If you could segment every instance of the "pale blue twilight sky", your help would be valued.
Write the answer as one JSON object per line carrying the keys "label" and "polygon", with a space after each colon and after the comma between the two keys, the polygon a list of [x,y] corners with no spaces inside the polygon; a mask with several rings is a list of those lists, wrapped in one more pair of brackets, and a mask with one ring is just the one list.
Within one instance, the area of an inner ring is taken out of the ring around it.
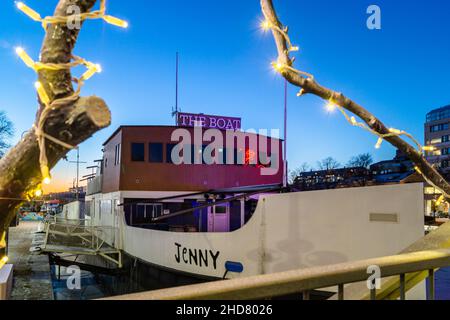
{"label": "pale blue twilight sky", "polygon": [[[258,27],[261,16],[258,0],[213,1],[209,0],[108,0],[108,13],[129,20],[131,26],[125,31],[99,21],[88,21],[82,31],[74,54],[102,64],[103,72],[88,81],[83,89],[83,95],[95,94],[104,98],[112,110],[113,124],[81,145],[81,159],[89,162],[101,157],[101,145],[119,125],[172,124],[171,109],[174,104],[175,51],[180,51],[180,104],[183,111],[208,113],[242,117],[244,128],[283,128],[283,81],[270,70],[270,62],[277,56],[271,34],[263,34]],[[371,110],[388,125],[409,131],[422,140],[425,114],[432,109],[450,104],[450,2],[446,0],[335,0],[274,0],[282,21],[289,26],[292,40],[302,48],[295,66],[316,76],[319,82],[344,93]],[[344,164],[356,153],[371,152],[376,160],[393,157],[394,149],[385,144],[381,150],[374,150],[376,139],[365,132],[349,126],[339,114],[326,114],[323,100],[308,96],[297,99],[295,87],[289,89],[289,136],[288,155],[291,168],[307,161],[315,166],[316,161],[331,155]],[[36,76],[15,56],[14,46],[22,46],[37,60],[43,35],[42,27],[15,9],[14,0],[0,0],[0,60],[2,73],[0,83],[0,110],[5,110],[17,128],[14,143],[33,123],[36,107],[35,93],[32,86]],[[75,166],[62,161],[53,172],[57,188],[69,188],[75,175]],[[366,28],[366,8],[375,3],[382,9],[382,31],[371,31]],[[27,4],[44,15],[50,15],[58,0],[25,0]],[[68,157],[75,159],[74,151]]]}

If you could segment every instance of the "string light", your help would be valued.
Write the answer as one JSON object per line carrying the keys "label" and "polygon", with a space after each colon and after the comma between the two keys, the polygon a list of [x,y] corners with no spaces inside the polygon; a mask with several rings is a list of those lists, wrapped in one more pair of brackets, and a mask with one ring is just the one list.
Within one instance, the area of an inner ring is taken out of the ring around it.
{"label": "string light", "polygon": [[[42,83],[38,80],[35,84],[35,88],[41,102],[45,107],[41,112],[37,124],[33,125],[35,133],[37,137],[40,153],[39,161],[43,184],[51,184],[51,178],[45,146],[45,141],[49,140],[67,149],[75,149],[76,147],[68,144],[44,132],[44,126],[50,111],[60,106],[68,103],[72,103],[78,99],[82,87],[85,82],[97,73],[99,73],[103,70],[99,64],[95,64],[79,57],[72,56],[70,62],[66,63],[44,63],[34,61],[26,52],[22,47],[16,47],[15,52],[19,56],[26,66],[37,72],[41,70],[50,70],[54,71],[63,70],[69,70],[74,67],[81,65],[85,66],[88,70],[79,78],[74,78],[73,81],[78,84],[76,91],[70,96],[54,100],[51,100]],[[17,8],[33,20],[41,22],[44,28],[49,24],[61,24],[66,23],[76,18],[81,20],[92,19],[101,19],[110,24],[123,28],[128,28],[128,22],[123,20],[106,14],[106,0],[100,0],[100,10],[84,13],[79,15],[65,16],[53,16],[42,18],[40,14],[22,2],[16,2]],[[42,190],[36,190],[35,195],[42,194]]]}
{"label": "string light", "polygon": [[37,189],[34,194],[36,197],[41,197],[43,195],[43,191],[41,189]]}
{"label": "string light", "polygon": [[101,0],[100,5],[100,10],[98,10],[77,15],[65,16],[51,16],[42,18],[40,14],[26,5],[22,2],[15,2],[18,9],[28,16],[34,21],[41,22],[44,28],[49,24],[61,24],[66,23],[76,18],[81,20],[94,19],[102,19],[109,24],[117,26],[123,28],[128,28],[129,25],[127,21],[118,18],[110,15],[105,15],[106,9],[106,0]]}
{"label": "string light", "polygon": [[[377,149],[381,148],[382,142],[387,138],[405,136],[409,138],[417,147],[417,152],[423,157],[423,151],[427,151],[430,147],[423,147],[417,139],[407,132],[392,128],[389,129],[389,133],[382,134],[372,129],[378,121],[376,118],[372,118],[367,124],[363,122],[358,122],[355,117],[349,117],[344,109],[341,105],[337,104],[336,106],[341,112],[349,123],[353,126],[356,126],[366,130],[378,137],[375,147]],[[306,77],[306,81],[309,80],[315,81],[313,75],[307,73],[296,69],[291,66],[294,60],[295,59],[290,59],[289,54],[292,51],[297,51],[298,47],[293,47],[288,34],[288,30],[287,26],[282,29],[278,27],[278,20],[272,21],[268,16],[265,10],[263,8],[263,12],[265,19],[261,24],[262,30],[271,29],[278,32],[285,40],[284,45],[288,48],[282,53],[279,49],[279,55],[284,54],[286,60],[292,62],[287,65],[279,65],[275,63],[271,63],[274,69],[281,73],[287,69],[301,76]],[[425,181],[443,194],[443,199],[450,199],[450,195],[439,187],[424,175],[418,167],[415,167],[416,171],[421,174]],[[303,87],[297,95],[297,96],[301,96],[305,93],[305,89]],[[333,92],[332,99],[336,93]]]}

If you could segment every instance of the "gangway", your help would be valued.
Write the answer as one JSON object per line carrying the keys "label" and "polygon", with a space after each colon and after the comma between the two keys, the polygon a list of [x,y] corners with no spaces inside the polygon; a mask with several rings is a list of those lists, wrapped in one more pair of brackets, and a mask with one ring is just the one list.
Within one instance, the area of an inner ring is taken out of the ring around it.
{"label": "gangway", "polygon": [[116,248],[116,243],[115,239],[116,233],[116,228],[104,226],[92,226],[88,220],[71,220],[55,217],[46,218],[44,222],[45,239],[41,249],[44,253],[79,255],[99,256],[115,264],[122,269],[122,255],[120,250]]}

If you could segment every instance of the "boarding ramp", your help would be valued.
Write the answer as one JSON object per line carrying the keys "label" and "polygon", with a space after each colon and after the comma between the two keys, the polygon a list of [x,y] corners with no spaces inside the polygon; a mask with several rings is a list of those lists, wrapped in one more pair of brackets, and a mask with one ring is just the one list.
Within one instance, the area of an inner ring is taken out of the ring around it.
{"label": "boarding ramp", "polygon": [[103,258],[115,264],[120,268],[122,267],[122,260],[121,251],[116,248],[116,228],[104,226],[92,226],[88,220],[72,220],[56,217],[45,218],[45,239],[41,248],[43,252],[60,254],[101,256]]}

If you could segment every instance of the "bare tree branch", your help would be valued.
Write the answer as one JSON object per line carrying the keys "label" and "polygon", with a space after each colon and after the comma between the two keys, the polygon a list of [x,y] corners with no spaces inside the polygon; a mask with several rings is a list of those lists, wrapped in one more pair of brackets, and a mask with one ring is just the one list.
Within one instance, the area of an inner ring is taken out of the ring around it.
{"label": "bare tree branch", "polygon": [[[104,101],[100,98],[93,96],[84,98],[75,97],[49,112],[44,128],[46,133],[70,145],[76,146],[101,129],[109,126],[111,119],[110,111]],[[30,190],[34,190],[42,181],[39,158],[40,154],[37,139],[34,130],[30,130],[23,140],[10,151],[0,162],[0,198],[23,199]],[[41,51],[41,62],[59,64],[68,63],[71,59],[73,50],[80,30],[76,29],[69,30],[65,24],[50,24],[47,28]],[[39,71],[39,80],[44,87],[51,100],[67,98],[73,96],[74,91],[72,83],[72,76],[70,70],[60,70],[54,71],[44,69]],[[0,200],[0,235],[9,225],[21,200]],[[67,16],[67,10],[69,6],[75,5],[79,7],[82,13],[91,11],[97,0],[60,0],[55,11],[55,16]],[[67,154],[70,150],[46,140],[46,152],[50,168],[55,166],[58,161]],[[41,103],[36,118],[37,123],[45,106]]]}
{"label": "bare tree branch", "polygon": [[[364,121],[370,129],[380,135],[389,135],[391,132],[379,119],[360,105],[340,93],[327,88],[319,84],[313,78],[304,76],[304,73],[298,73],[292,67],[293,62],[289,55],[289,49],[286,37],[279,31],[284,28],[279,19],[274,8],[272,0],[261,0],[261,5],[263,13],[270,25],[276,26],[272,30],[278,53],[278,63],[284,67],[279,69],[280,73],[292,84],[303,89],[303,94],[313,94],[326,100],[330,100],[335,104],[354,114]],[[398,149],[404,152],[414,163],[427,181],[443,191],[447,198],[450,198],[450,185],[442,176],[425,158],[422,153],[397,135],[394,135],[383,138]]]}

